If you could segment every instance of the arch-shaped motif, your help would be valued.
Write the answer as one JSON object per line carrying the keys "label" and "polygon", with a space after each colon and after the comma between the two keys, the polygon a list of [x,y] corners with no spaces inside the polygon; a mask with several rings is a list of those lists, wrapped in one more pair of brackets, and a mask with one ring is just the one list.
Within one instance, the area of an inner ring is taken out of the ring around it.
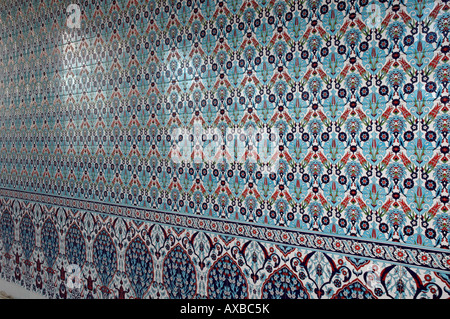
{"label": "arch-shaped motif", "polygon": [[84,237],[81,231],[78,226],[74,222],[69,228],[66,234],[65,247],[65,251],[69,264],[75,264],[82,268],[86,260],[86,245]]}
{"label": "arch-shaped motif", "polygon": [[57,257],[59,253],[59,238],[57,230],[53,222],[50,218],[47,218],[43,225],[41,232],[42,240],[42,247],[44,254],[44,256],[47,262],[48,267],[52,268]]}
{"label": "arch-shaped motif", "polygon": [[140,236],[136,236],[130,243],[127,248],[125,255],[125,271],[136,294],[136,298],[142,298],[151,286],[154,277],[153,270],[154,270],[152,257],[150,252],[144,241],[142,240]]}
{"label": "arch-shaped motif", "polygon": [[195,267],[185,250],[179,245],[177,245],[168,253],[164,261],[163,268],[163,279],[164,285],[171,299],[192,299],[196,295],[197,283]]}
{"label": "arch-shaped motif", "polygon": [[19,228],[20,234],[19,233],[20,242],[24,256],[28,260],[30,260],[32,254],[35,248],[35,227],[33,222],[29,215],[26,212],[22,218]]}
{"label": "arch-shaped motif", "polygon": [[355,280],[345,285],[338,290],[336,292],[332,297],[331,299],[376,299],[375,295],[358,279]]}
{"label": "arch-shaped motif", "polygon": [[112,239],[109,233],[103,228],[98,234],[95,239],[93,246],[93,262],[101,281],[104,286],[108,286],[114,276],[117,269],[117,251]]}
{"label": "arch-shaped motif", "polygon": [[8,211],[5,211],[2,215],[0,221],[1,233],[1,237],[6,254],[7,253],[9,253],[13,244],[14,238],[14,222],[11,215]]}
{"label": "arch-shaped motif", "polygon": [[282,267],[272,273],[263,284],[261,299],[309,299],[310,297],[306,289],[303,285],[298,277],[286,266],[282,266]]}
{"label": "arch-shaped motif", "polygon": [[215,299],[248,299],[248,285],[245,277],[237,263],[227,254],[225,254],[214,263],[209,270],[207,282],[208,284],[208,297]]}

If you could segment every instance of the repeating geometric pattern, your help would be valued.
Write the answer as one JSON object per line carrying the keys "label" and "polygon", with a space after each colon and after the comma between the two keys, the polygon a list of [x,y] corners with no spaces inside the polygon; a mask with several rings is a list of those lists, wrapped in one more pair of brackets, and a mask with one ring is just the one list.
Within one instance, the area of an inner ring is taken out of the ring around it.
{"label": "repeating geometric pattern", "polygon": [[[1,199],[2,215],[11,217],[2,219],[2,229],[9,227],[14,233],[9,237],[2,236],[0,243],[2,251],[0,262],[1,277],[51,298],[216,298],[226,299],[263,298],[289,298],[308,299],[331,298],[450,298],[450,280],[449,271],[440,271],[430,268],[368,258],[350,254],[343,254],[316,249],[308,249],[203,231],[144,222],[131,218],[104,215],[91,212],[12,199]],[[70,274],[68,265],[73,263],[75,250],[81,270],[79,276],[82,283],[80,287],[70,288],[67,283]],[[54,237],[58,240],[53,246],[43,242],[47,232],[45,225],[55,225]],[[19,225],[26,224],[35,231],[35,237],[20,236]],[[405,247],[403,254],[409,253]]]}
{"label": "repeating geometric pattern", "polygon": [[[0,4],[0,198],[1,276],[54,298],[249,298],[446,298],[449,293],[449,179],[449,54],[450,8],[446,1],[294,0],[290,1],[216,0],[139,0],[93,1],[80,3],[80,26],[70,27],[67,9],[73,2],[67,0],[13,1]],[[70,263],[80,266],[84,285],[72,291],[67,290],[65,269]]]}

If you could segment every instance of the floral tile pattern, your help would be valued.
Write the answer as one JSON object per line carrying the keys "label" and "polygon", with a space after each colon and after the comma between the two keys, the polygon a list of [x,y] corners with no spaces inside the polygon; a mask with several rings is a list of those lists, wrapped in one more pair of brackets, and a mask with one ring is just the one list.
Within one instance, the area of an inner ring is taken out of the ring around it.
{"label": "floral tile pattern", "polygon": [[0,277],[53,298],[448,298],[450,293],[449,219],[449,95],[447,87],[450,75],[449,52],[450,8],[445,1],[334,1],[170,0],[164,1],[130,0],[70,2],[65,0],[13,1],[0,4]]}

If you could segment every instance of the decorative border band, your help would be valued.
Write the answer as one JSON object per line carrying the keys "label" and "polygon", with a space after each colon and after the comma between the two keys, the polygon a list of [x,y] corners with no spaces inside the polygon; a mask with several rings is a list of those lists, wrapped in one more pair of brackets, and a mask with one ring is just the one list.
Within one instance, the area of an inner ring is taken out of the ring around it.
{"label": "decorative border band", "polygon": [[400,244],[388,243],[365,240],[356,237],[352,238],[334,235],[308,233],[303,230],[283,229],[256,224],[252,225],[230,220],[215,220],[200,216],[190,216],[177,213],[165,212],[152,209],[134,208],[108,203],[100,203],[79,199],[73,199],[61,197],[0,188],[0,196],[77,209],[89,211],[102,214],[106,214],[164,224],[172,226],[217,233],[222,235],[242,237],[262,241],[268,241],[272,243],[284,245],[351,255],[357,258],[367,258],[427,268],[438,271],[450,271],[450,253],[442,249],[434,249],[408,246]]}

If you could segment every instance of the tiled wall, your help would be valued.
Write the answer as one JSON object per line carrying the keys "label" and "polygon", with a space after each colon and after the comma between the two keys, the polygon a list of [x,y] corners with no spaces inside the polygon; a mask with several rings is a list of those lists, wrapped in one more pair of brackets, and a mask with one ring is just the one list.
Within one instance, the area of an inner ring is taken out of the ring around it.
{"label": "tiled wall", "polygon": [[[51,298],[337,298],[449,298],[450,288],[448,242],[448,129],[450,121],[448,106],[450,8],[444,2],[430,1],[189,1],[42,1],[10,1],[1,4],[0,49],[0,191],[1,277]],[[74,268],[81,283],[72,288],[67,279]]]}

